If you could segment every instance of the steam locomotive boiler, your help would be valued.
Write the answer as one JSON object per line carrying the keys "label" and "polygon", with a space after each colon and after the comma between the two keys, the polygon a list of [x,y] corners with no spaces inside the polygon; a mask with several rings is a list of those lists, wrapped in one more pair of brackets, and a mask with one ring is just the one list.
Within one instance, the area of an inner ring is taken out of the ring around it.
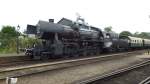
{"label": "steam locomotive boiler", "polygon": [[65,18],[62,18],[58,23],[54,23],[53,19],[50,19],[48,23],[48,21],[42,21],[40,20],[35,26],[33,25],[28,25],[27,28],[27,33],[30,34],[35,34],[37,38],[41,40],[40,42],[34,44],[33,47],[26,49],[26,55],[27,55],[34,59],[46,59],[56,57],[61,57],[76,56],[83,55],[98,54],[102,51],[103,45],[103,40],[104,38],[101,30],[98,28],[91,26],[87,25],[82,18],[77,18],[77,22],[76,20],[75,22]]}

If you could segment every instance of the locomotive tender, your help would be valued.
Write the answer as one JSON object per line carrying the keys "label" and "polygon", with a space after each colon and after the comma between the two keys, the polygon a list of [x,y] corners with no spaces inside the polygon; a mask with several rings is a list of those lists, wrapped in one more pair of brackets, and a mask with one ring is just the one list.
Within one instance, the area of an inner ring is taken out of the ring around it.
{"label": "locomotive tender", "polygon": [[41,21],[41,20],[36,24],[38,25],[27,25],[27,34],[35,34],[38,39],[41,39],[41,42],[37,43],[34,44],[33,47],[29,48],[27,48],[25,54],[29,56],[33,59],[45,59],[57,57],[64,57],[84,55],[84,56],[89,55],[97,55],[101,53],[103,51],[116,51],[133,49],[140,48],[144,48],[142,47],[149,48],[150,46],[150,41],[149,39],[145,39],[133,37],[129,36],[130,37],[119,37],[119,35],[113,32],[102,32],[101,29],[91,26],[88,25],[82,18],[78,17],[77,20],[78,21],[72,21],[63,17],[58,23],[54,23],[54,19],[50,19],[48,23],[48,21]]}

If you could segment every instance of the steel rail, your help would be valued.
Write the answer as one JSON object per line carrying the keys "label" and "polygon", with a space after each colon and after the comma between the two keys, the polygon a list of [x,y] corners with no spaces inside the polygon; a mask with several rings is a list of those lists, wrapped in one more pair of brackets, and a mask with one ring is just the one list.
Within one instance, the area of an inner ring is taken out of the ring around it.
{"label": "steel rail", "polygon": [[150,84],[150,77],[147,77],[147,78],[140,82],[139,84]]}
{"label": "steel rail", "polygon": [[[27,75],[41,72],[46,71],[54,70],[59,69],[70,67],[77,66],[84,64],[95,62],[102,60],[104,60],[106,58],[115,57],[115,56],[117,57],[129,54],[135,53],[136,51],[132,52],[128,52],[116,54],[109,55],[99,56],[84,58],[80,59],[68,60],[58,61],[56,62],[44,63],[29,65],[22,66],[16,67],[4,68],[6,69],[0,69],[0,79],[4,79],[6,78],[5,75],[8,75],[10,77],[15,77]],[[22,71],[25,70],[23,71],[31,70],[31,72],[29,72],[23,73]],[[19,72],[20,70],[21,72],[22,73],[18,74]],[[39,69],[37,70],[33,71],[35,70],[33,69]],[[4,72],[4,76],[3,74]],[[46,67],[48,68],[45,68]],[[40,69],[42,70],[39,70]],[[13,73],[15,74],[12,74]]]}
{"label": "steel rail", "polygon": [[126,53],[122,53],[109,55],[99,56],[91,57],[79,59],[66,60],[54,62],[46,63],[37,64],[24,66],[20,67],[10,68],[8,68],[4,70],[0,70],[0,73],[3,72],[11,71],[23,69],[30,68],[38,67],[43,66],[57,65],[59,64],[68,63],[69,63],[81,61],[94,60],[95,59],[104,58],[116,56],[120,55],[131,54],[136,52],[128,52]]}
{"label": "steel rail", "polygon": [[88,78],[84,80],[80,80],[73,83],[71,84],[88,84],[98,80],[103,80],[108,78],[111,77],[122,74],[123,73],[133,70],[138,68],[143,67],[150,64],[150,60],[146,60],[148,61],[145,61],[141,63],[134,65],[133,65],[129,67],[117,70],[106,74],[93,77]]}

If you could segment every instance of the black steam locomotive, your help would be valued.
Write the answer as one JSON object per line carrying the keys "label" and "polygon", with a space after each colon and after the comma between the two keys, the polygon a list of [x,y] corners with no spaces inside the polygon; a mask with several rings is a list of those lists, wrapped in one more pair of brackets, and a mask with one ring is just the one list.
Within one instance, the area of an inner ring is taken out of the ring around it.
{"label": "black steam locomotive", "polygon": [[[129,50],[127,49],[132,48],[136,46],[132,46],[131,48],[132,39],[127,37],[119,37],[119,35],[113,32],[102,32],[101,29],[91,26],[90,26],[86,23],[85,23],[84,19],[80,18],[77,18],[77,21],[72,21],[63,17],[58,23],[54,23],[54,19],[50,19],[48,23],[48,21],[41,21],[41,20],[36,24],[38,25],[27,25],[27,33],[30,34],[35,34],[38,39],[41,39],[41,41],[36,43],[34,43],[33,47],[29,48],[27,48],[25,54],[29,56],[34,59],[45,59],[57,57],[64,57],[84,55],[84,56],[91,55],[97,55],[101,53],[103,51],[112,51]],[[144,42],[143,40],[141,41]],[[144,45],[143,43],[141,44]]]}
{"label": "black steam locomotive", "polygon": [[[35,59],[46,59],[50,57],[67,56],[74,56],[83,55],[94,54],[98,54],[102,51],[103,45],[103,39],[104,39],[102,31],[98,28],[91,26],[86,25],[83,19],[78,18],[78,21],[74,22],[70,20],[63,18],[57,23],[53,23],[55,22],[51,19],[50,18],[49,22],[43,21],[39,21],[37,25],[36,26],[30,25],[27,26],[27,30],[28,34],[35,34],[38,38],[42,40],[42,42],[40,43],[35,43],[33,47],[26,50],[26,55],[28,55]],[[80,21],[82,22],[79,22]]]}

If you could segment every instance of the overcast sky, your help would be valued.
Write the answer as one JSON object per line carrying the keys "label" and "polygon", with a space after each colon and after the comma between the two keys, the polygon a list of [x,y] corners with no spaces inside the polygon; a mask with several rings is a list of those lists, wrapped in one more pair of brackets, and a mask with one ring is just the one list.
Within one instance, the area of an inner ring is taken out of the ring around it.
{"label": "overcast sky", "polygon": [[137,31],[140,32],[150,32],[150,17],[149,19],[150,11],[150,0],[0,0],[0,26],[7,25],[17,26],[19,24],[21,27],[21,31],[25,30],[27,24],[31,24],[35,25],[38,21],[39,20],[44,20],[48,21],[49,18],[54,18],[56,22],[62,18],[63,17],[73,20],[76,20],[76,13],[78,13],[91,25],[98,27],[102,29],[108,26],[112,26],[114,31],[118,32],[118,33],[124,30],[130,31],[133,33]]}

